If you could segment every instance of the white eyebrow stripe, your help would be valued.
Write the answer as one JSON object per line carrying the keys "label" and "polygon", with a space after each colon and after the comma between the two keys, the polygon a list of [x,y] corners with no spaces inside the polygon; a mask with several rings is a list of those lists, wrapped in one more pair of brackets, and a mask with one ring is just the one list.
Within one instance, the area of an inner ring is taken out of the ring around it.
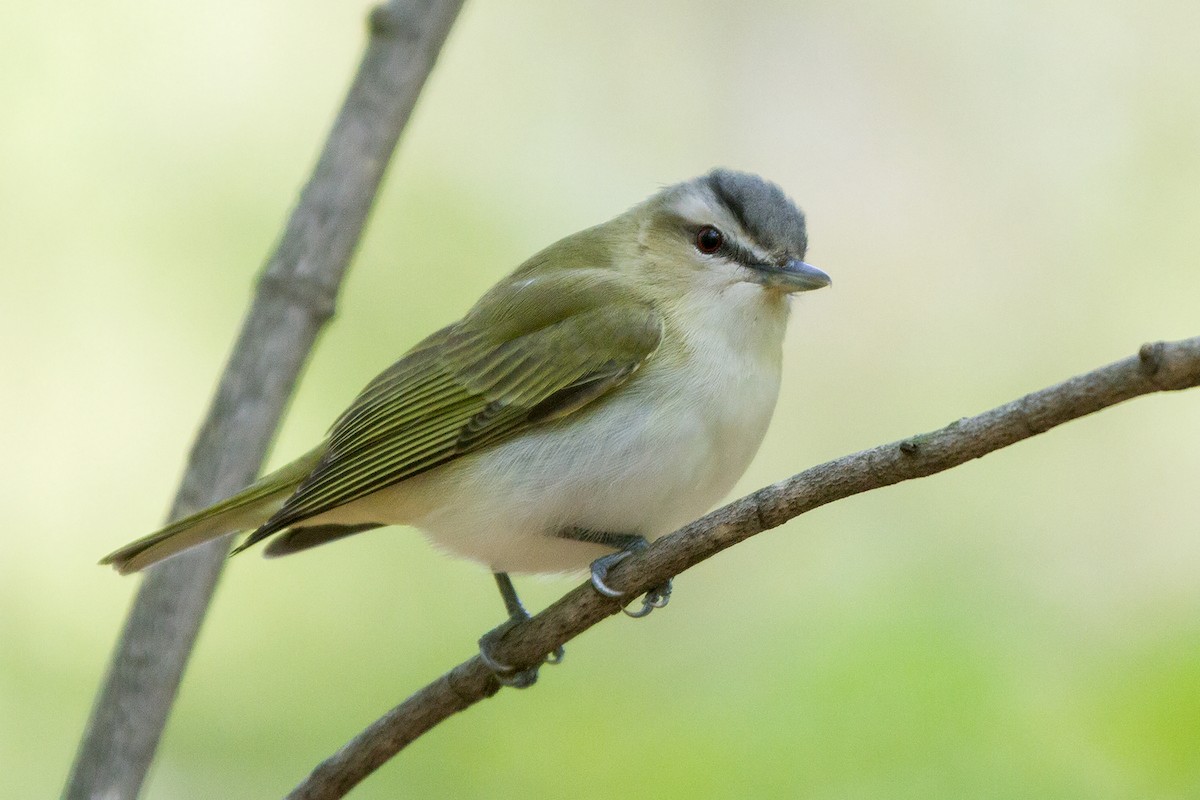
{"label": "white eyebrow stripe", "polygon": [[716,222],[718,217],[724,218],[728,217],[718,205],[696,192],[686,192],[679,197],[673,205],[676,213],[685,218],[701,224],[707,221]]}
{"label": "white eyebrow stripe", "polygon": [[773,258],[766,253],[742,227],[740,223],[711,192],[688,191],[680,195],[672,205],[672,209],[680,216],[698,224],[713,224],[740,247],[750,253],[762,263],[773,263]]}
{"label": "white eyebrow stripe", "polygon": [[761,263],[767,264],[774,263],[775,259],[769,254],[764,251],[754,242],[739,238],[738,241],[741,246],[748,251]]}
{"label": "white eyebrow stripe", "polygon": [[[692,190],[681,193],[671,204],[671,209],[678,215],[699,225],[712,224],[722,231],[736,246],[751,256],[760,264],[778,264],[779,254],[768,251],[742,227],[741,223],[708,188],[700,191]],[[729,263],[741,264],[735,259],[726,258]]]}

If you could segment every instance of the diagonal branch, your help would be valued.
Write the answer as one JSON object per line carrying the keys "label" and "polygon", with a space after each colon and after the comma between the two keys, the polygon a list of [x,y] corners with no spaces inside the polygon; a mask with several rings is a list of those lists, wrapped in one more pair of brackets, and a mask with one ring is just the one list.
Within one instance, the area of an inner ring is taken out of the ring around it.
{"label": "diagonal branch", "polygon": [[[259,470],[285,404],[319,331],[332,315],[338,291],[390,157],[463,0],[391,0],[370,14],[370,39],[358,71],[317,164],[258,283],[257,292],[191,456],[170,516],[175,519],[227,496],[251,482]],[[64,798],[133,798],[139,793],[229,548],[227,539],[213,542],[152,569],[141,584],[79,748],[64,794]]]}
{"label": "diagonal branch", "polygon": [[[1146,345],[1134,356],[1080,375],[978,415],[959,420],[939,430],[866,450],[819,465],[726,505],[618,564],[610,573],[611,585],[626,587],[631,598],[735,544],[818,507],[863,492],[947,470],[1057,426],[1140,395],[1200,386],[1200,337]],[[289,800],[329,800],[339,798],[404,747],[448,717],[498,692],[499,684],[477,656],[458,665],[384,715],[320,765],[288,796]],[[599,595],[586,582],[533,618],[512,628],[493,654],[500,662],[521,666],[538,664],[548,653],[619,610],[617,602]]]}

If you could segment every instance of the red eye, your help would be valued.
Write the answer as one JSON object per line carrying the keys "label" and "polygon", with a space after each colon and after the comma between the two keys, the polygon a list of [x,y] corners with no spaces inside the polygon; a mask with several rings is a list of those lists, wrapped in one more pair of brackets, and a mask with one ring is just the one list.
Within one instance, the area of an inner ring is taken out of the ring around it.
{"label": "red eye", "polygon": [[708,254],[716,253],[720,249],[724,242],[724,235],[716,228],[712,226],[703,226],[697,232],[695,242],[695,246],[701,253]]}

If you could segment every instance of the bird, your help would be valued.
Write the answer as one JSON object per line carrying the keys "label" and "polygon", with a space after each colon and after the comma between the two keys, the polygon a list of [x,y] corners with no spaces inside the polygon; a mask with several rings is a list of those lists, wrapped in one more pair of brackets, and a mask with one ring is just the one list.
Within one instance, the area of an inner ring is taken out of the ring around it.
{"label": "bird", "polygon": [[[608,581],[608,570],[617,562],[707,512],[728,493],[750,464],[771,421],[780,387],[784,336],[793,295],[831,285],[828,274],[805,262],[808,240],[805,216],[779,186],[755,174],[720,168],[665,188],[613,219],[565,237],[529,258],[484,294],[462,318],[431,334],[366,385],[315,448],[232,496],[128,544],[101,559],[122,574],[133,573],[207,540],[251,530],[234,554],[266,540],[265,556],[285,556],[387,524],[416,527],[439,549],[480,563],[494,573],[509,619],[480,640],[480,654],[502,683],[523,687],[535,681],[538,667],[515,669],[490,654],[502,633],[527,617],[509,574],[590,572],[593,587],[609,597],[624,598]],[[636,617],[668,603],[669,583],[647,591]],[[561,660],[561,648],[545,660]]]}

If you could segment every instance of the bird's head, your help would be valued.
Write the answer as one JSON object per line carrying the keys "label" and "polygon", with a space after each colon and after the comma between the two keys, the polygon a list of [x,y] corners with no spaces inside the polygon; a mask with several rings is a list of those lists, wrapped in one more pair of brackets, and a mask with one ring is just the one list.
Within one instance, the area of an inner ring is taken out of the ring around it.
{"label": "bird's head", "polygon": [[639,228],[638,245],[644,256],[627,262],[647,272],[639,278],[679,285],[728,286],[741,283],[757,284],[772,295],[783,295],[826,287],[832,282],[827,274],[803,261],[808,246],[804,215],[778,186],[756,175],[719,168],[701,177],[666,188],[629,212]]}

